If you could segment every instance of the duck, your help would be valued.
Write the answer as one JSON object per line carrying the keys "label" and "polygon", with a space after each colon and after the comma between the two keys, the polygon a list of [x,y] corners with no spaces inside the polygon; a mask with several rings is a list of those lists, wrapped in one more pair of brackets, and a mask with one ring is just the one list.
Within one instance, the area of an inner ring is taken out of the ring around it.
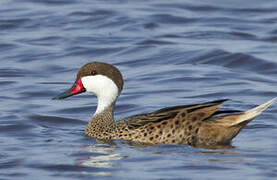
{"label": "duck", "polygon": [[85,135],[96,140],[111,141],[118,139],[136,143],[140,143],[149,145],[170,144],[184,144],[196,147],[202,147],[206,148],[220,146],[229,145],[234,137],[253,119],[260,114],[272,104],[276,99],[276,97],[258,106],[246,111],[237,111],[235,110],[223,111],[219,109],[227,99],[206,102],[198,104],[182,105],[167,107],[148,113],[135,115],[114,121],[114,112],[115,104],[123,88],[124,81],[121,72],[113,65],[101,62],[90,62],[81,67],[77,75],[76,80],[72,87],[52,99],[64,99],[71,96],[87,92],[92,93],[97,96],[97,108],[91,119],[88,123],[85,130]]}

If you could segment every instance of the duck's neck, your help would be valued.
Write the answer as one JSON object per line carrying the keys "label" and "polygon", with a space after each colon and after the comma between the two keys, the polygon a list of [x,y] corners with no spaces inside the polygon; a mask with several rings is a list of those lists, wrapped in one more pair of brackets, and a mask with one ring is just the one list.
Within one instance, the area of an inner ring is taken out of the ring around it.
{"label": "duck's neck", "polygon": [[96,111],[94,115],[95,116],[99,114],[101,114],[105,111],[109,110],[109,111],[113,112],[114,105],[116,100],[117,96],[113,94],[109,95],[109,94],[104,95],[106,96],[102,95],[97,97],[98,101],[98,103]]}
{"label": "duck's neck", "polygon": [[99,124],[100,125],[105,125],[109,124],[114,123],[113,115],[114,111],[114,103],[104,108],[101,112],[97,113],[94,114],[91,120],[91,121]]}
{"label": "duck's neck", "polygon": [[[115,129],[115,124],[113,116],[114,108],[114,103],[112,103],[112,104],[106,107],[101,111],[99,113],[99,111],[94,114],[92,118],[88,124],[85,132],[87,136],[92,137],[99,139],[110,139]],[[99,110],[99,106],[98,105],[97,110]]]}

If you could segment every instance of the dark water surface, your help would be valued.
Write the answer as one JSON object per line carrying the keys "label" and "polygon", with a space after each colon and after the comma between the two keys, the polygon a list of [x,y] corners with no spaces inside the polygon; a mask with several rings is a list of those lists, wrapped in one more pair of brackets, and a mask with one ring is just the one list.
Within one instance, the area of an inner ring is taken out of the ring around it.
{"label": "dark water surface", "polygon": [[277,179],[277,104],[272,106],[260,116],[253,121],[234,139],[232,149],[213,150],[199,149],[184,145],[169,145],[137,147],[118,140],[115,145],[98,144],[95,140],[86,138],[83,132],[87,122],[95,111],[97,99],[91,95],[80,95],[61,101],[50,100],[57,94],[70,87],[75,79],[75,72],[85,63],[96,60],[114,64],[121,70],[125,78],[125,87],[116,107],[116,119],[139,113],[149,112],[166,106],[196,103],[225,98],[231,99],[223,106],[228,109],[236,109],[245,110],[277,96],[277,1],[273,0],[262,1],[256,0],[232,1],[228,0],[184,1],[172,0],[168,1],[156,0],[133,1],[121,0],[94,1],[90,0],[1,0],[0,5],[0,172],[0,179],[10,180],[19,179],[165,179]]}

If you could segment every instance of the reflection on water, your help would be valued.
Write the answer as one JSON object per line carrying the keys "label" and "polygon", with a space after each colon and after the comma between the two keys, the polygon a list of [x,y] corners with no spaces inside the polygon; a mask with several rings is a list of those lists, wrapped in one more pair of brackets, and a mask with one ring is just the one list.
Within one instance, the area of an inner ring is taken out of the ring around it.
{"label": "reflection on water", "polygon": [[[94,155],[89,155],[84,158],[78,159],[75,163],[76,165],[93,167],[100,168],[106,168],[104,169],[114,168],[118,166],[117,164],[117,160],[123,159],[124,157],[118,153],[114,152],[116,148],[116,146],[107,145],[103,144],[95,144],[93,145],[89,145],[85,147],[80,150],[80,153],[87,153],[92,154]],[[93,172],[89,172],[90,174],[105,175],[112,175],[112,171],[107,170],[103,171],[99,170],[101,171]]]}
{"label": "reflection on water", "polygon": [[230,159],[224,158],[215,158],[213,159],[208,159],[208,161],[213,162],[219,162],[219,163],[224,162],[228,162],[243,163],[241,162],[246,163],[252,163],[257,159],[253,158],[232,158],[234,159],[228,158]]}
{"label": "reflection on water", "polygon": [[[223,150],[223,149],[221,150],[206,150],[200,151],[197,153],[203,154],[212,155],[212,158],[209,158],[207,159],[208,161],[218,163],[216,162],[235,163],[250,163],[255,161],[256,159],[257,158],[241,157],[242,154],[251,154],[248,152],[240,152],[228,151],[227,149]],[[235,147],[230,147],[233,148]],[[207,157],[209,157],[208,155]]]}

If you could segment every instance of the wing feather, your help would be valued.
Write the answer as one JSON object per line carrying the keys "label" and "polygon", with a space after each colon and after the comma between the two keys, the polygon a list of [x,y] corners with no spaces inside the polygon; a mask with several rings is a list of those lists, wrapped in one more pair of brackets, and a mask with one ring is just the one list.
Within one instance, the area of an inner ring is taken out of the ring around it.
{"label": "wing feather", "polygon": [[201,121],[206,119],[213,115],[219,108],[227,99],[222,99],[224,100],[213,101],[201,104],[197,104],[178,106],[169,107],[161,109],[158,110],[150,113],[137,115],[128,117],[121,120],[116,123],[122,123],[127,124],[128,128],[131,129],[135,129],[145,125],[149,123],[156,123],[172,119],[172,120],[176,118],[177,116],[181,116],[182,118],[186,118],[190,119],[195,117],[196,120]]}

